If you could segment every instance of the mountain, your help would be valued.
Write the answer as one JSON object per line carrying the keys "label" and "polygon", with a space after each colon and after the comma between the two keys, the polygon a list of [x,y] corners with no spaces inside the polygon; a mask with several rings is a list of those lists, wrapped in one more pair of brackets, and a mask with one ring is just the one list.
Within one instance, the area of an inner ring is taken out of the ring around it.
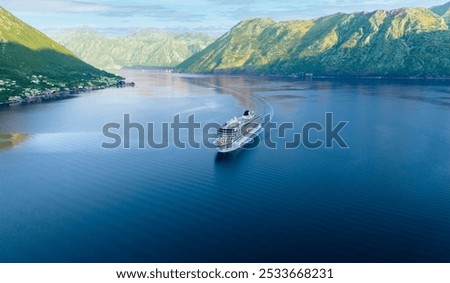
{"label": "mountain", "polygon": [[276,22],[270,19],[253,19],[242,21],[206,48],[178,65],[177,70],[185,72],[241,72],[283,74],[297,74],[314,73],[314,75],[347,76],[450,76],[450,31],[444,20],[430,10],[423,8],[404,8],[388,11],[384,10],[346,14],[340,13],[316,19]]}
{"label": "mountain", "polygon": [[70,51],[61,45],[55,42],[42,33],[23,22],[2,8],[0,6],[0,102],[7,100],[11,96],[24,96],[31,93],[37,93],[44,90],[48,90],[55,91],[66,88],[84,87],[91,86],[104,86],[117,83],[118,78],[113,75],[97,69],[85,63],[79,59]]}
{"label": "mountain", "polygon": [[203,34],[195,33],[178,33],[149,29],[145,29],[130,35],[124,36],[108,36],[102,35],[91,29],[87,28],[81,28],[62,33],[53,38],[71,50],[87,62],[101,69],[117,69],[136,66],[162,67],[175,66],[193,54],[201,50],[213,41],[212,37]]}
{"label": "mountain", "polygon": [[438,6],[436,6],[429,9],[439,16],[440,16],[445,20],[447,24],[450,24],[450,2],[446,2],[448,3]]}

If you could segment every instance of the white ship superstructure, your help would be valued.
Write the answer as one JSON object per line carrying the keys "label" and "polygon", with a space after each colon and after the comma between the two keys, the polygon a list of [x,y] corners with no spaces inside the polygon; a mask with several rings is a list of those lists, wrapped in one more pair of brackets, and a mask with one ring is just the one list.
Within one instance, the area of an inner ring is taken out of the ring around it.
{"label": "white ship superstructure", "polygon": [[261,125],[259,121],[259,116],[254,111],[246,110],[241,117],[235,117],[226,122],[218,131],[218,138],[213,142],[219,152],[228,152],[233,151],[252,141],[256,134],[261,129]]}

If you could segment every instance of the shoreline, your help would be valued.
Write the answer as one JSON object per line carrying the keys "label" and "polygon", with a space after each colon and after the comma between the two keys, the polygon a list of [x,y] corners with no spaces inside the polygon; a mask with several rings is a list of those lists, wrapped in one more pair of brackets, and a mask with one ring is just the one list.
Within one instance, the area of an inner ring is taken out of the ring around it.
{"label": "shoreline", "polygon": [[342,80],[364,79],[367,80],[389,80],[396,81],[394,80],[403,81],[450,81],[450,76],[403,76],[369,75],[333,75],[317,74],[305,72],[291,73],[273,73],[248,70],[219,70],[203,72],[192,72],[180,70],[176,68],[168,69],[174,73],[183,74],[214,75],[223,75],[240,76],[261,77],[276,78],[307,79],[319,79]]}
{"label": "shoreline", "polygon": [[28,96],[24,98],[19,96],[9,97],[11,98],[7,101],[0,102],[0,107],[7,107],[19,105],[36,103],[40,103],[48,101],[66,99],[73,97],[77,94],[79,94],[109,88],[117,87],[117,88],[130,86],[134,87],[134,82],[130,83],[126,83],[125,81],[121,81],[114,85],[104,86],[85,87],[81,88],[67,89],[58,91],[42,90],[39,94],[33,95]]}
{"label": "shoreline", "polygon": [[18,96],[14,97],[8,101],[0,102],[0,106],[12,106],[24,104],[39,103],[44,101],[62,99],[71,97],[71,95],[82,93],[94,90],[104,89],[106,87],[97,87],[99,88],[85,89],[86,88],[80,89],[75,89],[59,91],[48,91],[46,90],[42,91],[38,94],[24,98]]}
{"label": "shoreline", "polygon": [[396,76],[342,76],[320,75],[313,75],[281,74],[256,73],[248,72],[223,72],[219,71],[215,72],[180,72],[174,71],[174,73],[183,74],[213,75],[245,76],[254,77],[281,78],[289,79],[312,80],[316,79],[339,80],[379,80],[402,81],[441,81],[450,82],[450,77],[428,77],[410,76],[406,77]]}

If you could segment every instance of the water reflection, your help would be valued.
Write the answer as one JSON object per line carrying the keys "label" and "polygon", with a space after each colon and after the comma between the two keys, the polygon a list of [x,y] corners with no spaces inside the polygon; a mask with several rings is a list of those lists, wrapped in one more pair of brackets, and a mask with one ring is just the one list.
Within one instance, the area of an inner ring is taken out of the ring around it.
{"label": "water reflection", "polygon": [[245,77],[221,76],[203,76],[199,77],[186,77],[182,78],[189,84],[194,84],[202,87],[211,88],[215,89],[218,93],[231,95],[241,103],[245,108],[250,109],[255,109],[256,106],[254,102],[255,102],[253,91],[252,89],[248,87],[249,83],[247,82]]}
{"label": "water reflection", "polygon": [[237,150],[231,152],[227,152],[221,153],[223,152],[217,152],[215,158],[215,163],[218,164],[224,164],[231,163],[238,159],[241,149],[237,149]]}
{"label": "water reflection", "polygon": [[143,96],[162,97],[181,97],[203,95],[211,94],[211,89],[197,87],[191,84],[186,80],[185,75],[169,73],[161,70],[129,70],[125,69],[119,71],[119,74],[127,79],[127,81],[132,81],[136,84],[134,88],[124,88],[122,92],[127,92]]}
{"label": "water reflection", "polygon": [[212,75],[208,76],[204,75],[205,76],[187,76],[183,77],[189,84],[198,86],[204,88],[213,89],[216,93],[230,95],[235,99],[246,109],[254,110],[262,116],[269,114],[273,115],[273,108],[271,105],[263,96],[259,95],[260,88],[267,89],[272,84],[267,78],[263,77],[228,76],[224,75],[222,76]]}

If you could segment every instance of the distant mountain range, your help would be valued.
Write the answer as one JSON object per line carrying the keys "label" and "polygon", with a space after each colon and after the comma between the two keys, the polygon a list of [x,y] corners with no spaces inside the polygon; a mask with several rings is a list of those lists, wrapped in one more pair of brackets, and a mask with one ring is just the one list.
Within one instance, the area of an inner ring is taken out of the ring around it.
{"label": "distant mountain range", "polygon": [[47,90],[51,92],[66,89],[85,87],[104,86],[117,83],[118,77],[90,66],[79,59],[70,51],[61,45],[55,42],[42,33],[23,22],[2,8],[0,6],[0,102],[5,101],[11,96],[24,96],[36,94],[42,91]]}
{"label": "distant mountain range", "polygon": [[298,75],[310,74],[328,76],[381,76],[392,77],[419,76],[450,77],[450,34],[448,23],[450,2],[441,6],[430,8],[405,8],[388,11],[381,10],[377,11],[346,14],[339,13],[317,19],[279,22],[267,18],[246,20],[241,22],[206,48],[192,56],[177,66],[178,70],[184,72],[225,72]]}
{"label": "distant mountain range", "polygon": [[438,6],[437,6],[430,8],[434,13],[440,16],[445,20],[447,24],[450,24],[450,2],[446,2],[448,3]]}
{"label": "distant mountain range", "polygon": [[92,65],[102,69],[120,69],[124,67],[133,67],[137,66],[152,67],[168,67],[175,66],[213,42],[214,38],[201,33],[177,33],[151,29],[145,29],[130,35],[124,36],[109,36],[103,35],[90,28],[81,28],[67,31],[53,37],[54,39],[71,50],[82,59]]}

